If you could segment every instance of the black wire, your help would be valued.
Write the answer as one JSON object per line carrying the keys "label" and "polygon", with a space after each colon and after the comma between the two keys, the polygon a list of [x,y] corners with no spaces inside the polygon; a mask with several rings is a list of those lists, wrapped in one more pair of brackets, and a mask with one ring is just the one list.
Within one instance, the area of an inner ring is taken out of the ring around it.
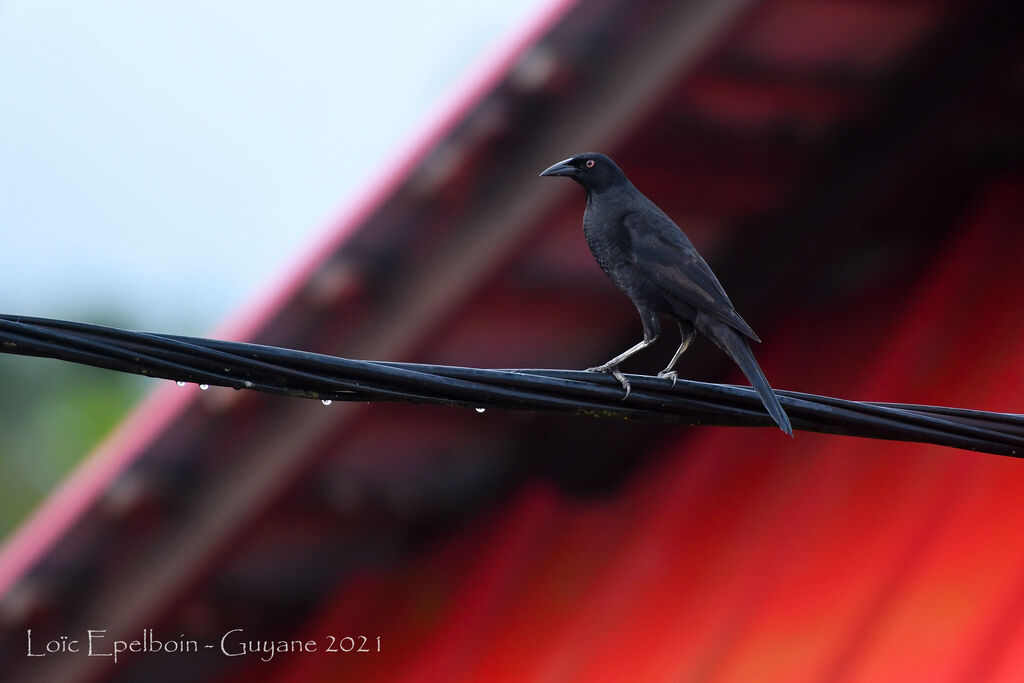
{"label": "black wire", "polygon": [[[0,352],[47,357],[113,370],[174,380],[333,401],[402,401],[482,408],[554,411],[604,417],[725,426],[775,426],[752,388],[681,380],[674,385],[655,377],[628,375],[634,389],[624,401],[622,388],[611,376],[571,370],[502,370],[349,359],[255,344],[131,331],[83,323],[0,314]],[[796,429],[881,439],[922,442],[1018,457],[1024,454],[1024,416],[933,406],[852,401],[791,391],[777,392]]]}

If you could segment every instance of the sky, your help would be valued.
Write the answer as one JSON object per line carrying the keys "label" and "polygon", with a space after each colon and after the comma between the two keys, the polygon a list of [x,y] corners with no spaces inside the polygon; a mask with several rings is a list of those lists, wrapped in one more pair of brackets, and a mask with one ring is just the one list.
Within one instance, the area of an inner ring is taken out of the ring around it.
{"label": "sky", "polygon": [[199,2],[0,0],[0,312],[91,321],[114,319],[153,331],[196,334],[209,331],[283,274],[340,213],[405,148],[473,68],[550,0],[341,2]]}

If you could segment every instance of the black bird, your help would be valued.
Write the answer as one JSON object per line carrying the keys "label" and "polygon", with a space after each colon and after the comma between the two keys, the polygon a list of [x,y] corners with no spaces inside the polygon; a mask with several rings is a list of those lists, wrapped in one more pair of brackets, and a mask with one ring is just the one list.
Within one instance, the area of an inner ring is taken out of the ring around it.
{"label": "black bird", "polygon": [[715,275],[684,233],[662,210],[635,188],[618,166],[607,155],[585,152],[553,165],[539,175],[570,177],[586,189],[586,206],[583,218],[584,237],[595,259],[614,284],[630,298],[638,310],[643,324],[643,340],[600,366],[587,369],[592,372],[608,372],[618,379],[629,397],[630,384],[618,367],[623,361],[653,343],[661,332],[660,316],[676,319],[683,340],[668,365],[658,376],[676,381],[677,375],[673,368],[692,341],[697,329],[706,335],[738,365],[756,390],[768,412],[783,431],[792,436],[791,423],[750,350],[748,340],[761,341],[738,314]]}

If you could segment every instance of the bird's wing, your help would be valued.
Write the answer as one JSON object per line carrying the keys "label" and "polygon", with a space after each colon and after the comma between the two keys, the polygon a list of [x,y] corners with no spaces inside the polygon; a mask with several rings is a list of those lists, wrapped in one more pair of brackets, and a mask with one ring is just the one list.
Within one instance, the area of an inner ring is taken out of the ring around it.
{"label": "bird's wing", "polygon": [[761,341],[746,322],[739,316],[715,275],[681,230],[668,216],[652,205],[653,210],[628,213],[623,221],[632,246],[630,252],[633,265],[666,292],[700,311],[719,319],[754,341]]}

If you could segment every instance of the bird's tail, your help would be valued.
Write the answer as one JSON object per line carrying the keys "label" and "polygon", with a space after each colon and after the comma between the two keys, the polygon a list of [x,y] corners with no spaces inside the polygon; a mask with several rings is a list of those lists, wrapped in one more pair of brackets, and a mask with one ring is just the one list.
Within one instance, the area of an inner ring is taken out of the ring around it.
{"label": "bird's tail", "polygon": [[699,321],[702,331],[706,334],[738,365],[761,399],[767,411],[782,430],[789,435],[793,436],[791,423],[750,349],[748,341],[726,324],[718,320],[703,319]]}

